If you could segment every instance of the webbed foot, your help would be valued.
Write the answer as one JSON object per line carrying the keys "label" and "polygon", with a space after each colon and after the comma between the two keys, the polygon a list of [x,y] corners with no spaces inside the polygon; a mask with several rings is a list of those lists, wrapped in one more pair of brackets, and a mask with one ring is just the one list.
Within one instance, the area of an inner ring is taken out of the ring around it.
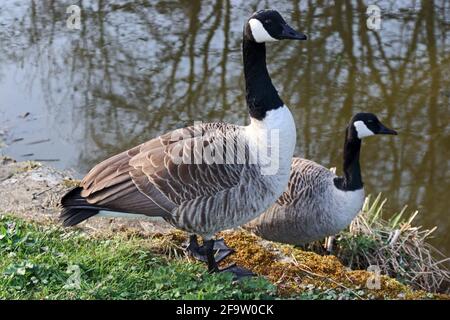
{"label": "webbed foot", "polygon": [[[203,262],[207,263],[208,261],[206,250],[204,245],[200,246],[198,243],[197,237],[194,235],[190,235],[189,243],[186,249],[191,256],[196,259]],[[213,250],[214,252],[214,256],[216,263],[220,262],[230,255],[234,253],[235,251],[227,246],[224,241],[224,239],[210,240],[214,242]]]}
{"label": "webbed foot", "polygon": [[234,279],[235,280],[240,280],[244,278],[257,276],[252,271],[242,267],[240,267],[235,264],[231,264],[231,265],[219,270],[219,272],[229,272],[233,273]]}

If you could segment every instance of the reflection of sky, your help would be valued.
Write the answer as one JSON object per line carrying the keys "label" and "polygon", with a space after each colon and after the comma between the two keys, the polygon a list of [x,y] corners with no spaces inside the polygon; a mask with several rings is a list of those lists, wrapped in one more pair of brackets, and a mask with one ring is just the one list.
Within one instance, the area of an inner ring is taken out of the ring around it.
{"label": "reflection of sky", "polygon": [[[194,0],[181,4],[166,2],[152,2],[147,6],[112,10],[112,5],[105,6],[100,16],[96,1],[85,4],[81,32],[65,28],[65,9],[70,1],[60,2],[52,9],[47,2],[38,2],[34,17],[29,2],[3,4],[0,13],[0,125],[9,129],[10,146],[2,151],[20,160],[29,159],[20,155],[34,153],[32,158],[61,160],[51,164],[63,168],[74,168],[82,174],[100,160],[170,129],[190,124],[195,120],[215,121],[220,120],[243,124],[247,121],[244,97],[240,47],[242,23],[255,8],[254,1],[231,1],[229,32],[225,30],[227,16],[225,6],[214,8],[216,1],[203,2],[197,14]],[[358,19],[366,14],[352,10],[351,34],[346,33],[346,14],[341,15],[342,24],[335,23],[337,9],[331,5],[319,7],[309,16],[308,1],[299,1],[300,14],[289,1],[268,1],[285,14],[287,20],[310,35],[308,42],[297,43],[280,42],[268,45],[268,68],[283,99],[292,109],[298,126],[298,153],[328,166],[341,166],[342,134],[350,115],[358,111],[375,111],[387,124],[399,129],[401,136],[373,138],[363,144],[362,163],[366,185],[369,192],[383,191],[390,196],[393,209],[409,202],[412,208],[423,206],[428,224],[433,226],[439,218],[448,230],[446,187],[450,179],[446,173],[449,163],[448,157],[438,148],[447,140],[448,132],[442,119],[448,118],[448,97],[441,93],[437,100],[437,110],[432,112],[429,99],[432,78],[425,26],[420,25],[417,41],[412,38],[420,6],[406,13],[401,9],[409,6],[409,1],[375,1],[383,10],[382,30],[378,33],[382,45],[383,57],[373,32],[367,32]],[[435,22],[438,63],[449,55],[448,36]],[[449,86],[448,63],[441,65],[440,92]],[[445,172],[428,172],[433,164]],[[361,33],[367,35],[370,45],[362,43]],[[352,43],[349,56],[343,42]],[[437,10],[436,19],[449,19]],[[27,143],[47,139],[51,141],[31,145]],[[18,116],[31,111],[31,116],[23,119]],[[407,50],[413,46],[417,46],[408,57]],[[25,139],[15,143],[10,142],[15,138]]]}

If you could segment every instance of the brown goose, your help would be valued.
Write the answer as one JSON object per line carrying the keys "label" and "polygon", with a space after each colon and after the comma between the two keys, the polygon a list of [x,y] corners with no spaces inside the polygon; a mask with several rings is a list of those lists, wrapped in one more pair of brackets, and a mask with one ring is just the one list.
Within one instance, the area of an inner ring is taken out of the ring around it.
{"label": "brown goose", "polygon": [[[266,67],[266,52],[265,43],[285,39],[305,40],[307,36],[292,30],[277,11],[263,10],[252,15],[245,25],[243,36],[243,56],[247,103],[251,120],[248,127],[222,123],[202,124],[172,131],[110,158],[95,166],[82,181],[81,185],[67,193],[61,200],[62,208],[61,218],[65,226],[72,226],[100,213],[118,212],[141,217],[156,216],[162,217],[176,227],[190,233],[202,236],[205,247],[190,248],[200,256],[204,256],[211,272],[220,271],[214,258],[214,235],[221,230],[237,227],[255,218],[270,206],[282,193],[288,182],[291,161],[296,141],[296,131],[292,115],[279,96],[272,83]],[[233,266],[225,270],[231,271],[238,276],[250,274],[247,270]],[[274,132],[279,134],[275,140],[267,139]],[[208,154],[217,156],[212,159]]]}

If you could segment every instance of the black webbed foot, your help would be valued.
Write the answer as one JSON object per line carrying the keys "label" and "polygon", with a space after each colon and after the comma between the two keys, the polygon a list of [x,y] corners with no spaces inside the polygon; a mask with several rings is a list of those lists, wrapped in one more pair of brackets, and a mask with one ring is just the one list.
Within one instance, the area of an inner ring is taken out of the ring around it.
{"label": "black webbed foot", "polygon": [[246,277],[254,276],[253,272],[241,267],[236,266],[236,263],[222,269],[219,268],[214,255],[214,248],[215,240],[208,240],[204,242],[204,248],[207,259],[208,269],[209,273],[224,272],[229,272],[233,273],[234,280],[239,280]]}
{"label": "black webbed foot", "polygon": [[198,243],[197,238],[195,235],[191,235],[189,239],[189,242],[186,248],[188,254],[198,260],[206,263],[207,259],[205,250],[204,246],[200,246]]}
{"label": "black webbed foot", "polygon": [[215,259],[216,263],[220,262],[230,255],[234,253],[236,251],[233,249],[228,247],[225,243],[223,238],[221,239],[215,240],[214,243],[213,249],[215,253]]}
{"label": "black webbed foot", "polygon": [[240,267],[235,264],[231,264],[231,265],[219,270],[219,272],[228,272],[233,273],[233,276],[234,280],[238,280],[238,281],[244,278],[257,276],[252,271],[242,267]]}
{"label": "black webbed foot", "polygon": [[[191,256],[200,261],[207,263],[208,259],[206,254],[206,250],[204,245],[200,246],[198,243],[197,237],[194,235],[190,235],[189,243],[186,249]],[[223,239],[211,240],[214,241],[213,252],[214,250],[214,256],[216,263],[219,263],[231,254],[235,252],[234,250],[228,247],[225,243]]]}

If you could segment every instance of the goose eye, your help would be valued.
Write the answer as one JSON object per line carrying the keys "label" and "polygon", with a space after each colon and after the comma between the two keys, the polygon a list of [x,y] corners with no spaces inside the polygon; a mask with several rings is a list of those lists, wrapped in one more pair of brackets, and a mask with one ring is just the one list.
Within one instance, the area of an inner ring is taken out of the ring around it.
{"label": "goose eye", "polygon": [[263,22],[266,24],[270,24],[273,22],[269,19],[267,19]]}

